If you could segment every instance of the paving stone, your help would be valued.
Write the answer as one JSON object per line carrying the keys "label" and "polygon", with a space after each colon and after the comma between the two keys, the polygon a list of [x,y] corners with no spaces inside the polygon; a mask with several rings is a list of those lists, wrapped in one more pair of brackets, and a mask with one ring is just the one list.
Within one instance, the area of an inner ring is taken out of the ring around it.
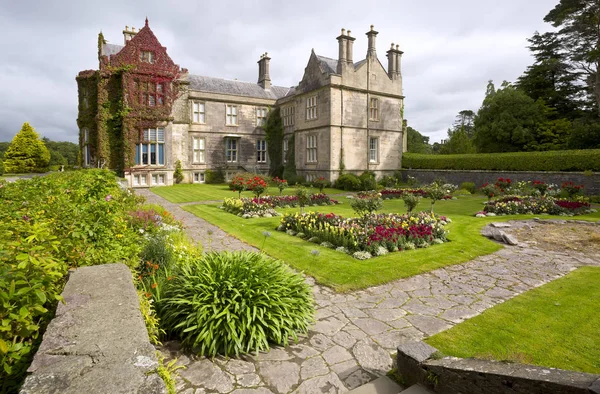
{"label": "paving stone", "polygon": [[337,345],[322,353],[322,355],[328,365],[332,365],[352,359],[354,357],[346,349],[338,345]]}
{"label": "paving stone", "polygon": [[342,382],[335,373],[331,373],[325,376],[321,376],[303,381],[293,393],[296,394],[313,394],[317,393],[322,394],[332,394],[345,393],[348,391]]}
{"label": "paving stone", "polygon": [[340,318],[338,314],[337,316],[332,316],[322,320],[317,321],[317,323],[311,328],[312,330],[323,334],[327,336],[331,336],[340,331],[347,323]]}
{"label": "paving stone", "polygon": [[419,298],[420,301],[429,306],[440,309],[448,309],[454,306],[457,306],[455,302],[449,300],[442,296],[436,296],[432,297],[425,297]]}
{"label": "paving stone", "polygon": [[[266,388],[262,387],[258,388],[248,389],[237,389],[230,393],[232,394],[275,394],[274,392]],[[195,393],[198,394],[198,392]]]}
{"label": "paving stone", "polygon": [[237,384],[243,387],[251,387],[258,386],[260,383],[260,378],[257,374],[253,373],[249,373],[247,374],[240,374],[236,375]]}
{"label": "paving stone", "polygon": [[268,352],[264,353],[259,353],[259,355],[253,357],[258,361],[286,361],[294,357],[283,348],[271,348]]}
{"label": "paving stone", "polygon": [[399,319],[408,313],[402,309],[396,309],[373,309],[367,310],[367,313],[373,318],[384,322],[388,322]]}
{"label": "paving stone", "polygon": [[346,387],[350,390],[352,390],[365,384],[375,379],[375,376],[360,368],[353,372],[347,377],[343,381]]}
{"label": "paving stone", "polygon": [[300,367],[296,362],[280,361],[265,361],[258,363],[259,372],[262,377],[265,384],[273,388],[278,393],[282,394],[287,393],[297,384],[299,380]]}
{"label": "paving stone", "polygon": [[488,297],[495,298],[506,299],[510,298],[514,296],[514,292],[508,290],[503,288],[497,287],[491,289],[485,293]]}
{"label": "paving stone", "polygon": [[292,353],[297,357],[303,359],[307,359],[316,355],[320,353],[318,351],[307,344],[296,344],[298,345],[293,345],[289,348]]}
{"label": "paving stone", "polygon": [[330,366],[330,369],[337,374],[339,378],[343,380],[352,374],[352,373],[360,368],[356,360],[352,359],[341,363]]}
{"label": "paving stone", "polygon": [[332,339],[335,343],[347,349],[350,348],[356,343],[357,339],[349,333],[346,331],[342,330],[334,335]]}
{"label": "paving stone", "polygon": [[442,312],[441,309],[426,305],[418,299],[412,299],[404,305],[402,309],[406,310],[408,312],[413,314],[424,315],[436,316]]}
{"label": "paving stone", "polygon": [[234,389],[232,378],[209,360],[203,359],[190,364],[187,369],[178,371],[181,376],[195,386],[203,387],[209,390],[214,390],[220,392],[228,392]]}
{"label": "paving stone", "polygon": [[451,324],[443,320],[430,316],[414,315],[410,315],[405,318],[414,325],[417,329],[421,331],[427,335],[433,335],[446,329],[451,327]]}
{"label": "paving stone", "polygon": [[388,324],[394,328],[398,328],[397,329],[406,327],[411,326],[413,325],[404,318],[400,318],[389,322],[386,323]]}
{"label": "paving stone", "polygon": [[442,313],[439,317],[446,320],[450,321],[454,323],[459,323],[466,319],[477,315],[477,312],[467,307],[460,306],[455,308],[449,309]]}
{"label": "paving stone", "polygon": [[330,370],[325,362],[322,357],[313,357],[301,363],[301,380],[305,380],[310,379],[315,377],[329,374]]}
{"label": "paving stone", "polygon": [[322,334],[318,334],[313,336],[310,340],[310,344],[311,344],[313,348],[319,351],[324,351],[331,347],[335,345],[334,342],[327,337]]}
{"label": "paving stone", "polygon": [[366,333],[366,334],[371,335],[377,334],[390,329],[390,326],[378,320],[373,319],[369,318],[362,319],[357,319],[352,322]]}
{"label": "paving stone", "polygon": [[358,318],[369,317],[366,313],[359,309],[358,308],[346,305],[340,305],[339,307],[342,312],[349,319]]}
{"label": "paving stone", "polygon": [[365,339],[358,342],[352,349],[354,355],[362,368],[378,376],[384,375],[392,368],[392,359],[390,353],[370,339]]}
{"label": "paving stone", "polygon": [[387,298],[378,304],[377,303],[377,308],[380,309],[392,309],[397,308],[402,306],[406,303],[410,296],[406,295],[406,297],[397,297]]}
{"label": "paving stone", "polygon": [[236,375],[243,374],[249,374],[255,372],[255,367],[253,363],[244,360],[232,359],[223,366],[229,373]]}

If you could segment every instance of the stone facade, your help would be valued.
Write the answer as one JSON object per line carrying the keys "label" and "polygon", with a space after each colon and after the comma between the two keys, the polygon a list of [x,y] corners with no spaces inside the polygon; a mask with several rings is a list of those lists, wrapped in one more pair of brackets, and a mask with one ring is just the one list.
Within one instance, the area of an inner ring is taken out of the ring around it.
{"label": "stone facade", "polygon": [[[388,65],[387,71],[377,57],[375,42],[378,33],[372,27],[366,34],[369,42],[367,56],[358,62],[353,61],[353,37],[343,29],[339,38],[339,57],[335,59],[319,56],[312,50],[303,78],[297,86],[289,88],[271,85],[269,69],[270,57],[265,53],[258,62],[259,75],[257,84],[195,75],[184,69],[172,79],[162,79],[155,89],[178,91],[172,102],[158,102],[158,96],[144,105],[164,105],[170,114],[151,125],[123,121],[123,130],[111,135],[135,135],[133,139],[107,143],[106,147],[124,145],[123,152],[130,152],[129,156],[110,160],[104,150],[97,146],[93,131],[100,128],[94,122],[102,122],[102,116],[82,116],[82,109],[88,108],[89,95],[84,91],[82,81],[89,81],[93,71],[82,71],[77,79],[80,87],[80,112],[78,120],[81,130],[80,140],[84,165],[121,168],[130,186],[172,185],[176,162],[181,161],[185,183],[203,183],[207,170],[223,170],[227,179],[237,172],[267,173],[269,169],[269,159],[266,150],[265,133],[262,127],[269,109],[280,106],[284,124],[284,149],[294,149],[297,173],[309,180],[322,176],[333,182],[343,170],[358,174],[366,170],[374,171],[379,176],[390,174],[401,167],[402,152],[406,150],[406,136],[403,129],[403,97],[400,67],[401,51],[394,45],[387,51]],[[101,35],[99,39],[100,75],[110,74],[114,63],[121,60],[123,52],[135,54],[131,58],[132,68],[126,70],[126,78],[135,79],[140,65],[148,67],[167,58],[166,49],[156,41],[158,50],[148,56],[148,37],[155,39],[147,23],[139,32],[125,28],[125,46],[108,44]],[[130,105],[131,94],[123,89],[122,95],[125,108]],[[102,103],[94,102],[91,108],[102,108]],[[295,141],[293,148],[289,140],[293,134]],[[124,130],[129,123],[134,130]]]}

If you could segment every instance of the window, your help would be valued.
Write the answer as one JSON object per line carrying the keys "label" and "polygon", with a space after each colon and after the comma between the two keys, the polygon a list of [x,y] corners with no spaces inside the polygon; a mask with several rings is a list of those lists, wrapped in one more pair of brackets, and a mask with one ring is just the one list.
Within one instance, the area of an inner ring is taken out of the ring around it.
{"label": "window", "polygon": [[163,83],[147,82],[149,81],[141,82],[137,79],[134,84],[139,95],[138,99],[140,104],[149,106],[164,105],[165,100],[164,95],[165,88]]}
{"label": "window", "polygon": [[287,154],[289,147],[289,140],[285,139],[283,141],[283,150],[282,148],[283,154],[283,163],[286,163],[287,161]]}
{"label": "window", "polygon": [[193,182],[196,183],[205,183],[205,173],[201,172],[195,172],[197,173],[193,173]]}
{"label": "window", "polygon": [[266,145],[266,140],[258,140],[257,143],[257,162],[262,163],[266,163],[267,154]]}
{"label": "window", "polygon": [[151,185],[164,185],[165,183],[165,175],[163,174],[152,174],[151,179]]}
{"label": "window", "polygon": [[134,175],[133,180],[133,185],[136,186],[143,186],[147,185],[147,180],[146,175]]}
{"label": "window", "polygon": [[226,105],[226,125],[237,125],[237,106],[235,105]]}
{"label": "window", "polygon": [[165,163],[164,153],[165,133],[163,128],[153,128],[151,129],[144,129],[141,142],[136,144],[135,161],[136,165],[164,165]]}
{"label": "window", "polygon": [[317,162],[317,136],[315,135],[309,135],[307,138],[307,162],[311,163],[316,162]]}
{"label": "window", "polygon": [[266,124],[267,108],[261,107],[260,108],[256,108],[256,126],[264,126],[265,122]]}
{"label": "window", "polygon": [[307,120],[316,119],[317,117],[317,95],[307,98],[306,105],[306,118]]}
{"label": "window", "polygon": [[286,126],[293,126],[295,122],[295,107],[293,106],[287,106],[289,107],[285,107],[282,109],[282,113],[283,125]]}
{"label": "window", "polygon": [[378,138],[374,137],[369,137],[369,162],[372,163],[377,163],[378,161]]}
{"label": "window", "polygon": [[140,51],[140,61],[148,63],[154,63],[154,52],[150,51]]}
{"label": "window", "polygon": [[379,120],[379,107],[378,98],[371,98],[370,101],[370,120]]}
{"label": "window", "polygon": [[151,106],[156,106],[156,97],[153,95],[149,95],[149,100],[148,105]]}
{"label": "window", "polygon": [[89,107],[89,98],[88,89],[82,89],[82,105],[84,109],[88,109]]}
{"label": "window", "polygon": [[197,137],[193,137],[193,163],[205,163],[205,138]]}
{"label": "window", "polygon": [[83,129],[83,153],[84,165],[89,167],[91,164],[91,158],[89,140],[89,130],[87,129]]}
{"label": "window", "polygon": [[233,138],[227,138],[226,141],[226,161],[229,162],[237,162],[238,160],[238,140]]}
{"label": "window", "polygon": [[201,102],[193,102],[192,109],[192,122],[195,123],[205,123],[205,103]]}

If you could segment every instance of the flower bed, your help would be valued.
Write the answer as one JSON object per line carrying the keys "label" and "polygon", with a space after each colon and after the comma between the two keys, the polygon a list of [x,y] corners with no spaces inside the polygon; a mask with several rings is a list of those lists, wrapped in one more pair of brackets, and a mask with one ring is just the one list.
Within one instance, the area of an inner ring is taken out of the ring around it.
{"label": "flower bed", "polygon": [[578,215],[591,212],[591,208],[589,203],[582,201],[576,201],[562,200],[547,196],[506,196],[496,200],[488,201],[485,205],[483,212],[478,213],[479,216],[489,215],[490,213],[498,215],[533,214],[572,215]]}
{"label": "flower bed", "polygon": [[[382,199],[400,199],[406,194],[411,194],[425,198],[429,198],[429,193],[425,190],[420,188],[418,189],[384,189],[380,191]],[[452,195],[448,194],[441,199],[448,200],[452,199]]]}
{"label": "flower bed", "polygon": [[[236,198],[226,198],[222,207],[226,211],[245,218],[264,217],[271,217],[280,215],[273,208],[278,208],[299,207],[299,200],[297,196],[265,196],[263,197],[234,199]],[[310,204],[315,206],[334,205],[340,203],[336,200],[332,199],[325,194],[318,193],[310,196]]]}
{"label": "flower bed", "polygon": [[444,225],[450,220],[445,217],[428,212],[409,215],[381,214],[372,214],[357,218],[350,218],[346,219],[333,213],[327,214],[311,212],[303,214],[286,214],[282,219],[278,230],[286,232],[291,235],[298,235],[317,243],[328,243],[337,250],[346,252],[359,259],[363,259],[386,254],[390,252],[429,246],[433,244],[447,241]]}

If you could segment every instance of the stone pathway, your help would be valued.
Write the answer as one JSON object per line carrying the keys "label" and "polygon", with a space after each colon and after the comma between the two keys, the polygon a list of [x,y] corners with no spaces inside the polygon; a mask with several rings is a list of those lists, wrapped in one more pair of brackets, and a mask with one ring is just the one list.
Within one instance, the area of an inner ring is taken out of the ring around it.
{"label": "stone pathway", "polygon": [[[493,254],[477,258],[467,263],[443,268],[424,274],[347,294],[339,294],[306,278],[313,288],[317,307],[316,322],[307,335],[296,344],[285,348],[274,348],[268,353],[234,359],[218,358],[212,361],[205,358],[182,353],[177,342],[166,343],[160,350],[170,359],[178,357],[178,363],[188,368],[179,372],[177,392],[188,394],[223,393],[249,394],[290,393],[341,393],[353,389],[387,373],[392,367],[392,354],[402,342],[420,340],[444,330],[518,294],[560,277],[581,265],[600,265],[600,257],[571,252],[543,251],[523,242],[516,246],[508,246]],[[162,205],[184,223],[191,236],[198,237],[197,232],[206,231],[206,222],[182,210],[177,205],[149,199]],[[213,233],[221,239],[229,238],[217,228],[211,225]],[[246,245],[235,239],[241,248]],[[227,244],[218,243],[219,249]]]}

